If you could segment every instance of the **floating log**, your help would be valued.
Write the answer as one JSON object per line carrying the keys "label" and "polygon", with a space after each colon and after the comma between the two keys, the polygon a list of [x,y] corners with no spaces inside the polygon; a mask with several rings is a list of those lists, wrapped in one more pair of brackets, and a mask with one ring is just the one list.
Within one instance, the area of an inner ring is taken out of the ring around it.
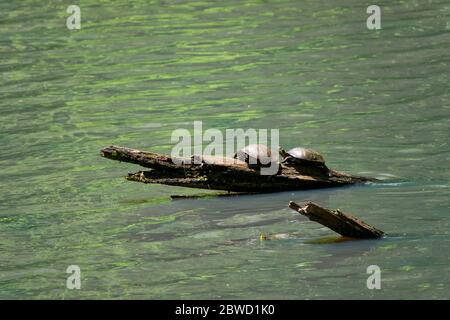
{"label": "floating log", "polygon": [[350,214],[345,214],[338,210],[331,210],[323,208],[312,202],[306,202],[303,208],[296,203],[291,201],[288,206],[294,210],[307,217],[312,221],[318,222],[345,237],[356,238],[379,238],[383,236],[384,232],[363,222]]}
{"label": "floating log", "polygon": [[248,167],[247,163],[235,159],[219,157],[200,157],[200,163],[194,163],[187,158],[172,158],[167,155],[116,146],[110,146],[101,150],[100,155],[109,159],[137,164],[143,167],[154,169],[149,171],[142,171],[128,174],[126,179],[138,182],[217,190],[224,190],[232,192],[260,193],[323,188],[342,186],[373,181],[377,179],[351,175],[331,170],[326,174],[321,171],[311,172],[311,168],[294,167],[281,164],[279,173],[275,175],[261,175],[259,171]]}

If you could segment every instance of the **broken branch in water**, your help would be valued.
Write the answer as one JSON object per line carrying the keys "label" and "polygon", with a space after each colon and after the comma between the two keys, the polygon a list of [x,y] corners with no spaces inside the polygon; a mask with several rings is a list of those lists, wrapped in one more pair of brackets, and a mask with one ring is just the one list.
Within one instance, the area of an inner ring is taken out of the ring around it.
{"label": "broken branch in water", "polygon": [[291,201],[288,206],[294,210],[307,217],[312,221],[317,222],[346,237],[357,238],[379,238],[383,236],[384,232],[369,225],[349,214],[345,214],[338,210],[331,210],[323,208],[312,202],[306,202],[304,206],[302,207]]}

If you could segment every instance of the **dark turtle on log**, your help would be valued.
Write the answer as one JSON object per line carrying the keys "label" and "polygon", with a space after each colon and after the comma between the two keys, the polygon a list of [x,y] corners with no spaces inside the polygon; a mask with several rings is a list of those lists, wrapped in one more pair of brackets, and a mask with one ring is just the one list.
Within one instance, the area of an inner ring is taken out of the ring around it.
{"label": "dark turtle on log", "polygon": [[296,147],[286,152],[283,148],[279,148],[279,152],[283,159],[282,163],[287,165],[309,167],[313,169],[317,169],[323,173],[329,173],[329,170],[325,164],[325,160],[323,156],[318,152],[314,150],[306,148],[300,147]]}

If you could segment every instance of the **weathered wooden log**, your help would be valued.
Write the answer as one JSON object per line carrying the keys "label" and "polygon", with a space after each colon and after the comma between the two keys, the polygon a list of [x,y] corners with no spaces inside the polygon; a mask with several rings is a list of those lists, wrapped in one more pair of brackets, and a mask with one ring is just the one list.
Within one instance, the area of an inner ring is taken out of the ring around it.
{"label": "weathered wooden log", "polygon": [[383,236],[384,232],[365,223],[352,215],[342,213],[340,210],[331,210],[323,208],[312,202],[306,202],[303,208],[294,202],[290,202],[289,207],[294,210],[307,217],[311,220],[319,223],[346,237],[357,238],[379,238]]}
{"label": "weathered wooden log", "polygon": [[300,168],[281,165],[281,170],[275,175],[262,175],[258,170],[250,168],[246,163],[235,159],[216,157],[200,157],[200,163],[194,163],[187,158],[173,158],[162,154],[115,146],[110,146],[101,150],[101,156],[109,159],[133,163],[153,170],[127,174],[126,179],[145,183],[153,183],[196,188],[257,193],[333,187],[366,182],[377,180],[370,178],[350,175],[331,170],[326,174],[319,172],[311,173],[310,168]]}

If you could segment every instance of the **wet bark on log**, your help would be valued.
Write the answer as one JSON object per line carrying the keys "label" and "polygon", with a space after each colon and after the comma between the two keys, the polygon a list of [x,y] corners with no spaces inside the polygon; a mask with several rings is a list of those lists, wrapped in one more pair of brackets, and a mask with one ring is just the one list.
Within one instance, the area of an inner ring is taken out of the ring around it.
{"label": "wet bark on log", "polygon": [[352,215],[345,214],[338,210],[331,210],[323,208],[312,202],[308,202],[302,207],[294,202],[290,202],[289,207],[294,210],[307,217],[312,221],[317,222],[346,237],[357,238],[379,238],[383,236],[384,232],[365,223]]}
{"label": "wet bark on log", "polygon": [[[223,190],[234,192],[249,192],[253,193],[274,192],[291,190],[314,189],[341,186],[377,180],[370,178],[350,175],[332,170],[327,174],[320,172],[311,172],[310,168],[303,169],[282,164],[280,172],[276,175],[261,175],[259,171],[251,168],[245,163],[236,159],[216,157],[204,157],[205,161],[200,164],[190,163],[190,159],[173,159],[169,156],[157,153],[142,151],[124,147],[110,146],[101,150],[100,155],[109,159],[137,164],[143,167],[154,169],[149,171],[142,171],[128,174],[126,179],[133,181],[206,189]],[[184,164],[175,164],[173,160],[184,160]]]}

